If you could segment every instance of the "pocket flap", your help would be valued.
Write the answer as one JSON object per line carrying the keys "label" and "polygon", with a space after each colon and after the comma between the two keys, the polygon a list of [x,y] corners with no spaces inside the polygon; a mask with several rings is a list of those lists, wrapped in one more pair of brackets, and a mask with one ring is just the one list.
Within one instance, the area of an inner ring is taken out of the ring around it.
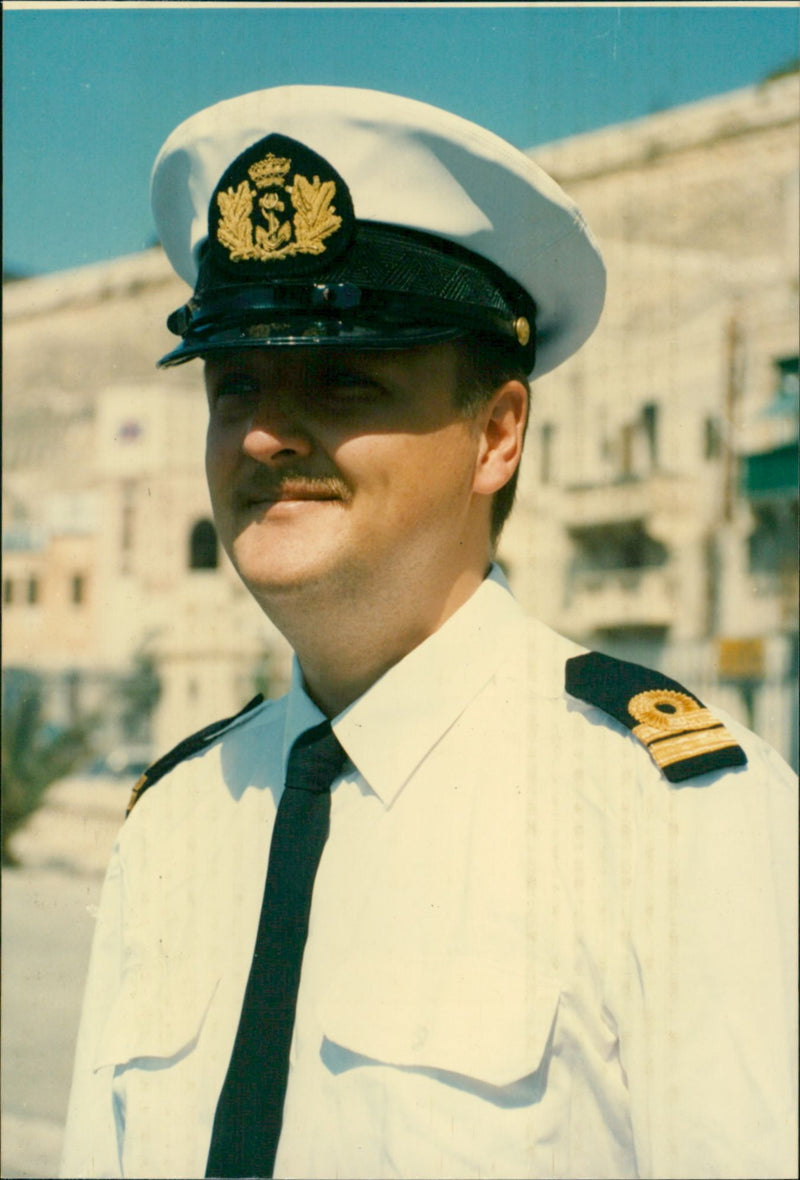
{"label": "pocket flap", "polygon": [[553,980],[533,980],[523,971],[506,970],[477,960],[460,958],[439,962],[358,962],[357,969],[338,978],[321,1001],[319,1013],[325,1035],[331,1041],[361,1056],[398,1066],[431,1068],[479,1079],[495,1087],[505,1087],[537,1071],[545,1054],[559,1003],[559,987]]}
{"label": "pocket flap", "polygon": [[109,1065],[122,1065],[140,1058],[175,1060],[191,1050],[197,1042],[219,980],[200,982],[181,973],[165,984],[162,976],[137,971],[124,978],[121,989],[112,1007],[95,1055],[94,1070]]}

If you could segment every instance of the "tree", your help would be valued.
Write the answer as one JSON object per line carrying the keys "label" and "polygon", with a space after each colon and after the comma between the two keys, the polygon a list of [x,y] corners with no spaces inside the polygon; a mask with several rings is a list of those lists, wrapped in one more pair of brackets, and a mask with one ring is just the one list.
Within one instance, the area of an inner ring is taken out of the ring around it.
{"label": "tree", "polygon": [[149,735],[150,720],[161,696],[161,683],[155,658],[143,649],[134,656],[132,669],[128,675],[122,678],[117,687],[117,696],[120,706],[120,721],[126,740],[133,741],[146,740]]}
{"label": "tree", "polygon": [[56,727],[46,721],[43,706],[44,692],[41,677],[25,669],[10,668],[3,671],[2,682],[3,723],[0,750],[2,777],[2,825],[0,848],[3,865],[12,865],[17,862],[10,848],[11,837],[37,810],[50,784],[72,771],[90,755],[93,722],[88,718],[64,728]]}

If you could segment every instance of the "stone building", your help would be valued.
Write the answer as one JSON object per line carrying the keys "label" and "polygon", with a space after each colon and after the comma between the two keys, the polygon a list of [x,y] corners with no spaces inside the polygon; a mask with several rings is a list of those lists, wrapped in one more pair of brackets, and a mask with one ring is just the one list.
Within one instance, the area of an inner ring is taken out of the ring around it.
{"label": "stone building", "polygon": [[[530,152],[575,198],[600,241],[610,274],[607,307],[597,333],[577,356],[537,383],[517,506],[501,542],[501,555],[523,604],[566,635],[615,654],[657,665],[748,722],[797,763],[796,684],[798,79],[796,75],[536,149]],[[205,406],[195,365],[159,374],[152,362],[171,346],[163,321],[187,294],[158,249],[109,264],[12,284],[5,291],[4,569],[5,663],[42,669],[53,685],[53,708],[67,714],[81,702],[108,700],[114,684],[143,651],[156,661],[163,688],[151,739],[160,750],[202,724],[237,709],[265,678],[274,693],[284,687],[288,664],[286,647],[249,598],[215,543],[202,467]]]}
{"label": "stone building", "polygon": [[597,333],[573,360],[537,384],[519,514],[505,542],[516,567],[516,589],[528,607],[585,644],[656,665],[753,725],[796,762],[797,581],[798,79],[797,75],[538,149],[535,157],[573,195],[601,242],[610,275],[606,308]]}
{"label": "stone building", "polygon": [[[63,723],[77,712],[105,711],[113,722],[115,689],[139,657],[149,657],[157,666],[162,692],[149,739],[154,750],[163,749],[206,722],[237,710],[269,672],[276,692],[285,681],[288,656],[285,645],[241,585],[216,541],[203,471],[205,401],[196,367],[160,373],[153,362],[171,346],[164,315],[185,299],[185,286],[173,276],[160,249],[111,263],[12,284],[5,291],[4,528],[4,665],[34,668],[47,676],[53,719]],[[110,723],[102,739],[107,745],[125,737]]]}

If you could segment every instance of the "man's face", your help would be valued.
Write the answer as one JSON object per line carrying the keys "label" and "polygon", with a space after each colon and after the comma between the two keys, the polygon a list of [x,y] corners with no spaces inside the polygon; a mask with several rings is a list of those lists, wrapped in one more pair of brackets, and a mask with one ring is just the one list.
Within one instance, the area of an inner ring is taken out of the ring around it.
{"label": "man's face", "polygon": [[438,581],[459,577],[467,553],[488,555],[487,504],[476,505],[473,487],[481,430],[454,407],[459,355],[453,345],[445,344],[387,353],[322,350],[244,350],[205,362],[210,417],[205,462],[219,536],[245,584],[266,609],[288,591],[317,589],[358,599],[399,582],[407,595],[433,577]]}

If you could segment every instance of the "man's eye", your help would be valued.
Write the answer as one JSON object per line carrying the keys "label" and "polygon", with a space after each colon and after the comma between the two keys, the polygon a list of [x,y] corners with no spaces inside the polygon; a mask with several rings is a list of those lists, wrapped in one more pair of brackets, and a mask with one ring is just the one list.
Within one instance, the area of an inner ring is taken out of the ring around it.
{"label": "man's eye", "polygon": [[379,384],[366,376],[356,373],[343,372],[330,375],[328,379],[321,383],[317,395],[319,401],[324,404],[356,404],[371,403],[383,397],[385,392]]}
{"label": "man's eye", "polygon": [[249,398],[255,393],[256,384],[252,379],[242,375],[231,375],[217,381],[212,389],[215,402],[230,398]]}

